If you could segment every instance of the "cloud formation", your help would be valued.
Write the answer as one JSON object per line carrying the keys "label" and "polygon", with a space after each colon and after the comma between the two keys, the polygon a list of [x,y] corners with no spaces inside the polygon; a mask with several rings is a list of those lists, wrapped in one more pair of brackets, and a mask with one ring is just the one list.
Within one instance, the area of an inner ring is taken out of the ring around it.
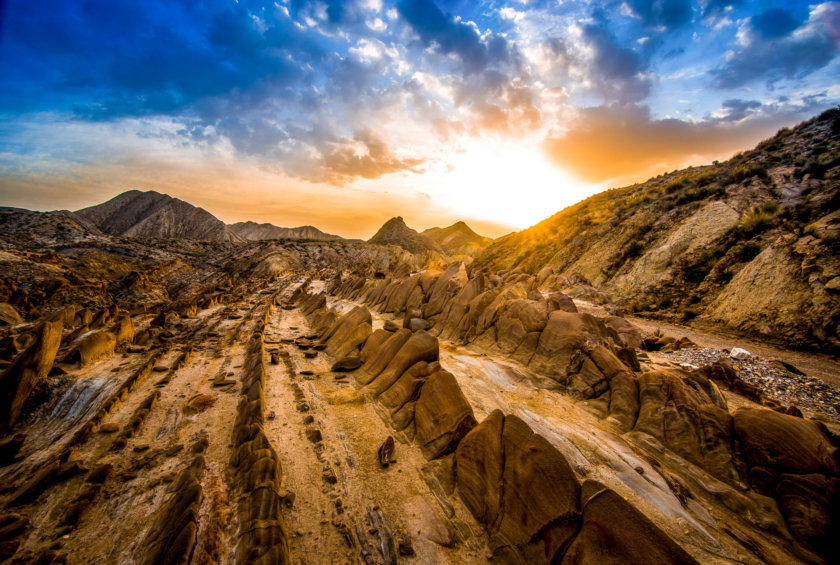
{"label": "cloud formation", "polygon": [[455,156],[478,141],[536,144],[543,139],[555,162],[589,180],[617,179],[665,163],[676,163],[753,143],[773,124],[791,123],[840,100],[836,77],[840,70],[840,3],[832,1],[732,0],[489,1],[443,0],[52,0],[5,2],[0,37],[0,173],[59,174],[62,167],[99,166],[104,162],[183,161],[193,168],[197,154],[208,164],[245,165],[311,185],[316,190],[376,181],[390,187],[448,168]]}

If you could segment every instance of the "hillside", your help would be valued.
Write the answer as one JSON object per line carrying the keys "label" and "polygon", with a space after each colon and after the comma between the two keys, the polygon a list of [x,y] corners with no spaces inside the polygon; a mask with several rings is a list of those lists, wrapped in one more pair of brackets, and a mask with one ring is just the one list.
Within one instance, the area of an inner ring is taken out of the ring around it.
{"label": "hillside", "polygon": [[106,234],[127,237],[178,238],[207,240],[239,241],[240,237],[230,231],[223,222],[205,210],[173,197],[153,191],[144,192],[133,190],[121,194],[104,203],[77,211],[76,215],[92,223]]}
{"label": "hillside", "polygon": [[562,283],[561,274],[578,273],[607,292],[629,312],[684,321],[695,319],[795,346],[840,351],[838,324],[840,316],[840,109],[832,109],[792,129],[784,128],[773,137],[723,163],[668,173],[639,184],[603,192],[566,209],[528,229],[496,240],[473,262],[473,268],[498,271],[520,268],[532,274],[542,272],[543,288]]}
{"label": "hillside", "polygon": [[402,217],[397,216],[387,221],[368,242],[369,243],[380,245],[397,245],[412,253],[422,253],[426,251],[434,251],[440,253],[444,252],[440,245],[433,240],[422,235],[415,230],[407,226]]}
{"label": "hillside", "polygon": [[251,221],[247,221],[228,225],[229,229],[246,240],[254,241],[272,239],[297,239],[320,240],[327,240],[344,239],[340,236],[326,233],[313,226],[303,226],[292,228],[279,227],[269,223],[258,223]]}
{"label": "hillside", "polygon": [[490,243],[493,239],[476,234],[465,222],[460,221],[448,227],[444,228],[435,227],[425,230],[420,234],[434,241],[443,248],[445,252],[451,255],[460,254],[474,256]]}

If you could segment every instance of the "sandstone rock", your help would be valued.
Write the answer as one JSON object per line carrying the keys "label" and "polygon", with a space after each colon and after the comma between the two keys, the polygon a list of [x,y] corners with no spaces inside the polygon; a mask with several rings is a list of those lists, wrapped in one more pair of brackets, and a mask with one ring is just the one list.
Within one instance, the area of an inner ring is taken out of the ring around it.
{"label": "sandstone rock", "polygon": [[393,458],[395,447],[394,437],[388,436],[378,450],[377,455],[380,466],[387,468],[392,463],[397,462]]}
{"label": "sandstone rock", "polygon": [[533,433],[527,425],[515,416],[504,416],[498,409],[469,433],[460,443],[456,451],[456,484],[460,496],[475,517],[487,527],[491,550],[505,562],[550,563],[558,559],[562,550],[576,534],[580,487],[570,466],[558,451],[543,438]]}
{"label": "sandstone rock", "polygon": [[437,360],[439,355],[438,340],[422,330],[412,334],[410,338],[406,341],[381,373],[370,383],[376,395],[380,395],[391,387],[409,367],[419,362],[424,361],[428,362]]}
{"label": "sandstone rock", "polygon": [[373,332],[365,343],[361,351],[359,356],[362,362],[367,362],[371,356],[375,355],[386,341],[391,337],[391,332],[382,329],[378,329]]}
{"label": "sandstone rock", "polygon": [[362,384],[368,384],[382,372],[413,334],[410,330],[400,328],[389,336],[377,351],[369,351],[369,356],[362,368],[356,375],[357,381]]}
{"label": "sandstone rock", "polygon": [[639,378],[639,394],[640,410],[634,430],[651,434],[677,454],[702,467],[720,479],[733,480],[738,477],[734,469],[731,440],[732,418],[726,410],[718,406],[699,384],[688,375],[675,370],[660,370],[643,373]]}
{"label": "sandstone rock", "polygon": [[343,357],[337,361],[332,365],[330,370],[337,372],[353,371],[362,366],[362,359],[358,356],[355,355]]}
{"label": "sandstone rock", "polygon": [[612,490],[603,489],[591,496],[583,506],[583,522],[580,532],[569,547],[561,561],[561,565],[632,565],[669,564],[698,565],[697,561],[635,508]]}
{"label": "sandstone rock", "polygon": [[[751,470],[751,479],[755,469],[768,470],[772,475],[787,474],[807,475],[816,473],[836,476],[838,472],[837,457],[837,449],[832,443],[823,426],[816,422],[790,416],[766,409],[742,407],[733,413],[734,430],[740,441],[747,461]],[[768,495],[772,492],[765,483],[753,481],[755,489]]]}
{"label": "sandstone rock", "polygon": [[37,383],[47,378],[61,342],[62,332],[62,324],[60,320],[43,322],[36,331],[37,336],[32,344],[15,358],[11,365],[0,374],[0,432],[4,431],[13,425],[18,419],[21,414],[24,404]]}
{"label": "sandstone rock", "polygon": [[135,335],[133,323],[129,315],[124,314],[119,317],[117,324],[112,328],[112,332],[115,336],[116,340],[116,345],[118,346],[124,343],[132,343]]}
{"label": "sandstone rock", "polygon": [[416,439],[426,459],[433,459],[454,451],[458,443],[476,424],[472,409],[464,396],[453,375],[445,371],[438,371],[430,376],[421,389],[414,411],[416,430]]}
{"label": "sandstone rock", "polygon": [[11,305],[3,301],[0,305],[0,325],[16,325],[22,323],[23,320],[17,310]]}
{"label": "sandstone rock", "polygon": [[117,342],[116,337],[113,333],[105,331],[98,331],[90,334],[82,340],[79,346],[79,358],[81,366],[84,367],[104,357],[113,355],[115,347]]}
{"label": "sandstone rock", "polygon": [[431,291],[428,301],[424,307],[423,312],[426,319],[441,313],[446,302],[457,294],[468,282],[468,277],[465,264],[462,262],[451,264],[442,275],[436,281]]}

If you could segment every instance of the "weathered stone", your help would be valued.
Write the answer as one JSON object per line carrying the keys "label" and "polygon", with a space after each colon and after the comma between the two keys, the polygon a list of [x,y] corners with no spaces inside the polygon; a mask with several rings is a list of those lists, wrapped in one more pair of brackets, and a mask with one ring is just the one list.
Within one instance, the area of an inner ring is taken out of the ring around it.
{"label": "weathered stone", "polygon": [[37,336],[32,344],[15,358],[11,365],[0,374],[0,432],[4,431],[13,425],[19,418],[25,402],[38,382],[46,379],[51,369],[61,342],[62,332],[62,324],[60,320],[43,322],[37,330]]}
{"label": "weathered stone", "polygon": [[416,430],[416,439],[426,459],[433,459],[451,452],[456,448],[458,443],[476,424],[472,409],[464,396],[453,375],[446,371],[438,371],[430,376],[422,388],[414,410]]}
{"label": "weathered stone", "polygon": [[579,533],[563,556],[561,565],[638,565],[663,564],[698,565],[697,561],[634,507],[610,489],[603,489],[589,497],[583,508],[583,523]]}

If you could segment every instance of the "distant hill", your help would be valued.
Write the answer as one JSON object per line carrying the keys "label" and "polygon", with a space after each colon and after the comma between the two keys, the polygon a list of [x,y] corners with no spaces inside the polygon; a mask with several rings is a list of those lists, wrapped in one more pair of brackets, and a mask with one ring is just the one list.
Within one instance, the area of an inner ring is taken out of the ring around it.
{"label": "distant hill", "polygon": [[806,347],[826,347],[840,353],[840,109],[834,108],[792,129],[784,128],[772,138],[726,162],[664,174],[640,184],[607,191],[569,207],[531,228],[497,239],[478,256],[471,267],[493,271],[520,269],[544,276],[578,273],[606,291],[629,312],[686,321],[694,318],[790,344]]}
{"label": "distant hill", "polygon": [[464,221],[460,221],[448,227],[444,228],[435,227],[425,230],[420,234],[436,242],[449,255],[462,254],[474,256],[494,240],[475,233]]}
{"label": "distant hill", "polygon": [[292,228],[279,227],[269,223],[258,223],[250,221],[228,225],[228,228],[238,235],[247,240],[288,239],[331,240],[337,240],[344,239],[340,236],[326,233],[312,226],[303,226]]}
{"label": "distant hill", "polygon": [[243,239],[227,228],[223,222],[205,210],[173,197],[153,191],[144,192],[133,190],[121,194],[102,204],[79,210],[75,214],[85,220],[89,221],[106,234],[127,237],[180,238],[203,240],[241,241]]}
{"label": "distant hill", "polygon": [[387,221],[368,242],[373,244],[386,245],[390,244],[397,245],[412,253],[421,253],[427,251],[434,251],[440,253],[445,253],[439,244],[433,240],[408,227],[405,223],[402,217],[398,216]]}

